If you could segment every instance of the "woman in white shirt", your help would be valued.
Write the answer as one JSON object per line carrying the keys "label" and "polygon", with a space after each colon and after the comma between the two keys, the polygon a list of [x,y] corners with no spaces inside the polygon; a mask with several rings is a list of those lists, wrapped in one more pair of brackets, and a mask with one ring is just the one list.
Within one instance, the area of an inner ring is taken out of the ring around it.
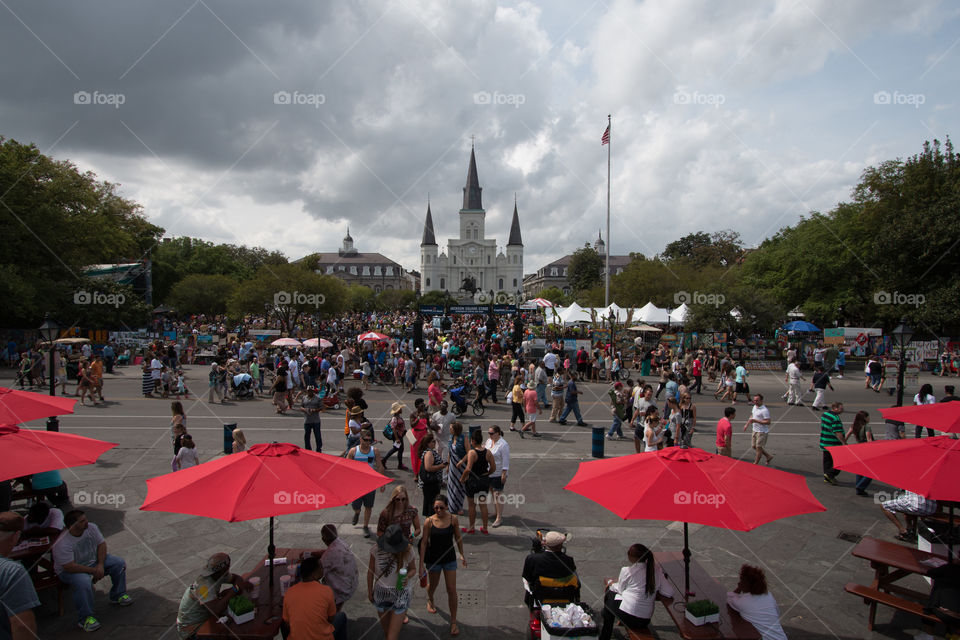
{"label": "woman in white shirt", "polygon": [[658,410],[654,405],[647,408],[646,414],[643,419],[644,423],[644,452],[652,452],[657,451],[663,438],[663,428]]}
{"label": "woman in white shirt", "polygon": [[[925,384],[920,387],[919,393],[914,396],[914,405],[919,405],[936,404],[936,399],[933,394],[932,384]],[[923,428],[918,425],[915,428],[915,438],[921,438]],[[934,429],[927,427],[927,437],[933,437],[935,434]]]}
{"label": "woman in white shirt", "polygon": [[484,445],[492,454],[496,465],[494,475],[490,476],[490,487],[493,497],[495,512],[495,519],[491,526],[496,527],[501,526],[504,501],[501,495],[509,472],[509,445],[503,437],[502,429],[495,424],[488,431],[489,436]]}
{"label": "woman in white shirt", "polygon": [[615,617],[620,620],[628,629],[639,630],[647,628],[653,613],[658,593],[669,598],[674,596],[674,591],[671,585],[666,579],[660,567],[656,565],[651,551],[642,544],[634,544],[629,547],[627,554],[629,565],[622,568],[617,581],[607,581],[599,640],[611,640]]}
{"label": "woman in white shirt", "polygon": [[741,568],[738,585],[736,591],[727,593],[727,603],[730,607],[739,612],[742,617],[753,625],[761,633],[761,640],[788,640],[779,620],[780,616],[777,604],[772,595],[768,592],[764,573],[761,568],[744,564]]}

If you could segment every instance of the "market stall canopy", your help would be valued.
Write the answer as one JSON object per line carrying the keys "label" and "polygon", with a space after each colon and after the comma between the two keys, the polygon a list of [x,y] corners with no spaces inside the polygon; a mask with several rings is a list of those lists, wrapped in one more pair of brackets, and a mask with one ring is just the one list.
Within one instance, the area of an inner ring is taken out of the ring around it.
{"label": "market stall canopy", "polygon": [[634,325],[626,329],[632,331],[645,332],[661,332],[662,330],[656,327],[650,325],[644,324]]}
{"label": "market stall canopy", "polygon": [[630,310],[622,308],[615,303],[612,303],[605,308],[596,310],[600,319],[605,319],[609,318],[611,310],[612,311],[617,322],[626,322],[628,317],[630,314]]}
{"label": "market stall canopy", "polygon": [[572,305],[559,312],[559,318],[564,325],[579,323],[588,323],[593,321],[593,318],[588,310],[581,307],[575,302]]}
{"label": "market stall canopy", "polygon": [[687,303],[683,303],[669,314],[671,322],[679,324],[683,324],[685,321],[690,309],[686,304]]}
{"label": "market stall canopy", "polygon": [[670,321],[670,316],[667,310],[656,307],[652,302],[649,302],[639,310],[637,314],[635,314],[635,318],[641,322],[651,324],[668,324]]}

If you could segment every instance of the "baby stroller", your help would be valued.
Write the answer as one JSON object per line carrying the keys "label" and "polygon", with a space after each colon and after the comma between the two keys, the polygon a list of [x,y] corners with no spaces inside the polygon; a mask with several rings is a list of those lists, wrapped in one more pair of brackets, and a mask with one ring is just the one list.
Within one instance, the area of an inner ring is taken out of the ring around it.
{"label": "baby stroller", "polygon": [[241,373],[231,377],[231,393],[235,399],[254,398],[253,381],[253,377],[246,373]]}

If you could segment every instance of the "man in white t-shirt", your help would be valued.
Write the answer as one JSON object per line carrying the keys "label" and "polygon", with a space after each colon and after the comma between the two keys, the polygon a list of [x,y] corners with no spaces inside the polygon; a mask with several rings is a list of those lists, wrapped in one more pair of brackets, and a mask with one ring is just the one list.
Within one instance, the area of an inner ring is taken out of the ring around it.
{"label": "man in white t-shirt", "polygon": [[78,626],[85,631],[93,631],[102,626],[94,616],[94,593],[93,584],[108,575],[111,579],[112,587],[109,593],[110,602],[123,606],[131,605],[134,600],[126,593],[125,572],[126,566],[123,559],[107,554],[107,545],[98,527],[88,521],[83,511],[71,510],[63,517],[66,529],[51,548],[55,572],[61,580],[69,585],[78,614]]}
{"label": "man in white t-shirt", "polygon": [[763,404],[763,397],[760,393],[753,396],[752,414],[745,424],[743,431],[745,431],[752,426],[751,448],[755,449],[755,464],[759,464],[762,457],[765,457],[768,467],[774,456],[765,451],[767,439],[770,429],[771,419],[769,410]]}
{"label": "man in white t-shirt", "polygon": [[552,376],[556,368],[557,364],[557,356],[552,350],[548,350],[545,354],[542,359],[543,364],[547,371],[547,375]]}
{"label": "man in white t-shirt", "polygon": [[801,383],[804,379],[800,369],[795,360],[791,360],[787,366],[785,378],[788,385],[787,398],[787,405],[805,406],[801,403],[802,396]]}

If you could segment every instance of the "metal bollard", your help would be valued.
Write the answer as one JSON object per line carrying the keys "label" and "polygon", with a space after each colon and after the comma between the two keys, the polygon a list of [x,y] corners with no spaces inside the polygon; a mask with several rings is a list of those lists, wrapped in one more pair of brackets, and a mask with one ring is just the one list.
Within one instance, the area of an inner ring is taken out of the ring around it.
{"label": "metal bollard", "polygon": [[592,427],[592,457],[597,458],[604,458],[604,451],[605,431],[605,427]]}
{"label": "metal bollard", "polygon": [[228,423],[223,425],[224,429],[224,454],[232,454],[233,450],[233,432],[237,427],[237,423]]}

